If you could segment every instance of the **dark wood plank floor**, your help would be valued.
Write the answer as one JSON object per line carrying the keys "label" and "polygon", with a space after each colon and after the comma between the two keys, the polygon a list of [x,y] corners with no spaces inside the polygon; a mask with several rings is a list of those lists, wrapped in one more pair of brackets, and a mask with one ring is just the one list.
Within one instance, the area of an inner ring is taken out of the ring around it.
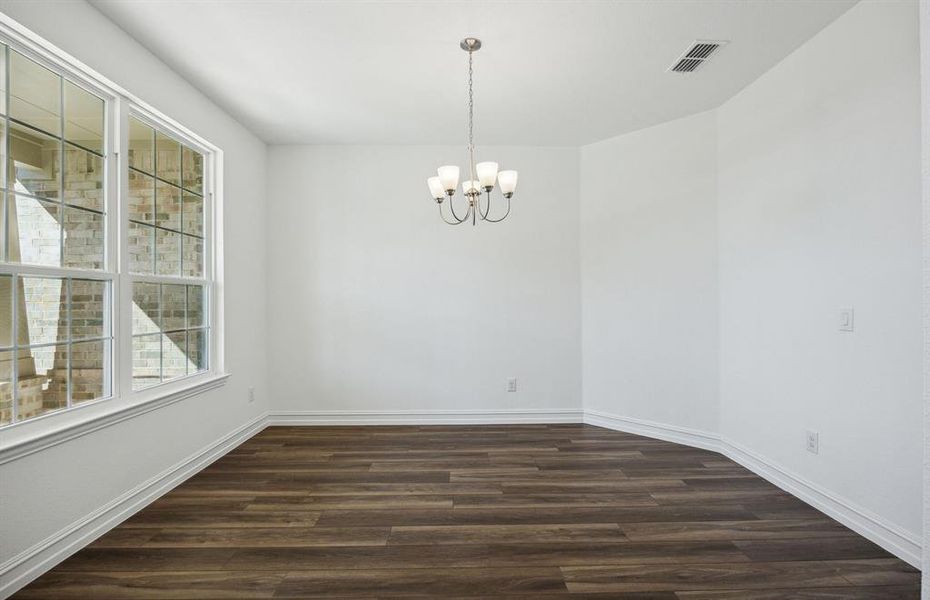
{"label": "dark wood plank floor", "polygon": [[356,427],[276,427],[267,429],[21,591],[16,598],[138,599],[491,597],[516,599],[545,597],[612,598],[635,600],[918,599],[918,572],[885,551],[719,454],[584,425],[526,425],[518,426]]}

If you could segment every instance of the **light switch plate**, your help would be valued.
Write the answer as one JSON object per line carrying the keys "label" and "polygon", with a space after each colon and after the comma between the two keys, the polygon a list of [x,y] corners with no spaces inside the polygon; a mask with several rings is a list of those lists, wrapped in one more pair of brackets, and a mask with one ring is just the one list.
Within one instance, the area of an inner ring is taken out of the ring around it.
{"label": "light switch plate", "polygon": [[839,331],[851,332],[854,331],[854,311],[853,307],[842,307],[839,309],[838,320],[838,327]]}

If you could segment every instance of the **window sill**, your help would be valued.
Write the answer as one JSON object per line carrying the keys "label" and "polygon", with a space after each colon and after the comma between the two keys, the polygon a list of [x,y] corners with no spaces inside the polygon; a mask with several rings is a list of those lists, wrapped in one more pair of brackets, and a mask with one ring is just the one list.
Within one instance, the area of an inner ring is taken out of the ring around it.
{"label": "window sill", "polygon": [[166,390],[162,393],[139,400],[129,404],[121,403],[115,398],[108,401],[113,403],[112,409],[81,420],[41,431],[32,431],[20,436],[14,431],[7,430],[1,433],[5,439],[0,440],[0,465],[9,462],[115,424],[225,385],[229,377],[228,373],[221,374],[208,374],[190,380],[188,385],[181,388]]}

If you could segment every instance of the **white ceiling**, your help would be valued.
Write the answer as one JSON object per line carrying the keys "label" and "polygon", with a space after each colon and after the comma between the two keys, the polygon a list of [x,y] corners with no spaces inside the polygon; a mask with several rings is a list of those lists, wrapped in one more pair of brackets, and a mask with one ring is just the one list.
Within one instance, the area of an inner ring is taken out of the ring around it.
{"label": "white ceiling", "polygon": [[[466,56],[457,43],[468,34],[482,38],[485,46],[475,55],[476,137],[480,144],[579,145],[712,108],[724,102],[849,8],[855,0],[671,0],[401,1],[91,0],[95,6],[268,143],[460,144],[464,137]],[[730,40],[730,44],[695,74],[678,74],[665,71],[694,39]]]}

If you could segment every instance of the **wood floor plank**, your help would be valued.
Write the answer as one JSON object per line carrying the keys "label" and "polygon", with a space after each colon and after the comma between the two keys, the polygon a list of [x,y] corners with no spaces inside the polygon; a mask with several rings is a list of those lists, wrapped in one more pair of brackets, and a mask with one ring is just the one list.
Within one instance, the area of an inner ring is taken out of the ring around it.
{"label": "wood floor plank", "polygon": [[738,600],[920,600],[920,588],[917,584],[905,586],[871,587],[851,588],[847,587],[827,588],[802,588],[767,590],[720,590],[689,592],[679,592],[676,597],[682,600],[725,600],[729,599]]}
{"label": "wood floor plank", "polygon": [[423,597],[445,597],[450,595],[477,596],[496,596],[500,594],[548,594],[565,592],[566,588],[558,567],[517,569],[503,568],[475,569],[450,568],[425,570],[419,569],[365,569],[295,572],[288,574],[277,590],[277,597],[326,598],[343,595],[375,595],[381,597],[408,594]]}
{"label": "wood floor plank", "polygon": [[562,508],[581,507],[622,507],[655,506],[656,502],[650,494],[646,493],[579,493],[525,494],[515,494],[472,496],[454,496],[454,507],[494,509],[505,507],[516,508],[549,508],[558,507]]}
{"label": "wood floor plank", "polygon": [[[416,568],[424,569],[465,567],[472,568],[551,566],[598,564],[635,564],[640,565],[662,563],[686,564],[691,563],[728,563],[748,562],[747,558],[730,542],[672,543],[586,543],[551,544],[475,544],[338,548],[275,548],[238,550],[225,566],[230,569],[275,570],[286,568],[305,570],[328,569],[383,569]],[[143,547],[138,553],[156,552]],[[105,552],[119,552],[109,549]]]}
{"label": "wood floor plank", "polygon": [[788,539],[762,539],[734,542],[745,554],[755,561],[766,561],[779,560],[788,555],[794,560],[837,560],[863,558],[886,558],[890,557],[887,551],[858,535],[839,537],[815,537]]}
{"label": "wood floor plank", "polygon": [[792,519],[768,520],[676,522],[636,523],[624,523],[622,529],[629,539],[639,541],[671,541],[764,539],[824,537],[847,537],[857,535],[840,524],[827,518],[819,519]]}
{"label": "wood floor plank", "polygon": [[237,528],[300,527],[310,527],[317,523],[322,512],[306,511],[263,511],[249,512],[245,511],[221,512],[190,510],[162,511],[145,510],[132,517],[121,525],[116,531],[129,528],[162,528],[166,526],[177,528],[182,527],[205,528],[216,527]]}
{"label": "wood floor plank", "polygon": [[602,524],[482,525],[462,526],[408,526],[392,527],[388,541],[388,545],[409,545],[491,543],[550,543],[554,544],[572,542],[614,542],[626,540],[618,524]]}
{"label": "wood floor plank", "polygon": [[882,600],[919,598],[919,572],[808,505],[717,453],[581,424],[531,425],[269,427],[27,586],[15,598],[103,600],[211,600],[245,598],[314,598],[366,600],[425,598],[676,600]]}
{"label": "wood floor plank", "polygon": [[683,522],[702,520],[746,520],[755,518],[753,514],[740,506],[732,505],[716,506],[674,506],[662,507],[652,506],[632,508],[602,507],[573,507],[569,510],[558,508],[520,508],[506,507],[493,510],[478,508],[456,508],[452,510],[324,510],[317,524],[321,526],[347,527],[351,526],[478,525],[589,523],[624,523],[662,521]]}
{"label": "wood floor plank", "polygon": [[260,572],[238,572],[234,573],[219,571],[198,572],[194,571],[158,572],[143,571],[133,572],[70,572],[54,571],[45,575],[14,597],[25,600],[108,600],[145,599],[172,600],[220,600],[273,598],[276,590],[284,580],[286,573]]}
{"label": "wood floor plank", "polygon": [[838,566],[831,561],[787,561],[720,564],[656,565],[639,564],[635,565],[580,567],[562,567],[568,590],[582,592],[668,591],[784,588],[788,587],[809,588],[850,586],[849,582],[841,575]]}
{"label": "wood floor plank", "polygon": [[[146,540],[112,540],[99,547],[146,548],[207,548],[318,547],[368,546],[385,545],[391,532],[391,528],[336,528],[314,527],[230,528],[172,528],[155,529]],[[147,530],[129,530],[143,533]]]}

